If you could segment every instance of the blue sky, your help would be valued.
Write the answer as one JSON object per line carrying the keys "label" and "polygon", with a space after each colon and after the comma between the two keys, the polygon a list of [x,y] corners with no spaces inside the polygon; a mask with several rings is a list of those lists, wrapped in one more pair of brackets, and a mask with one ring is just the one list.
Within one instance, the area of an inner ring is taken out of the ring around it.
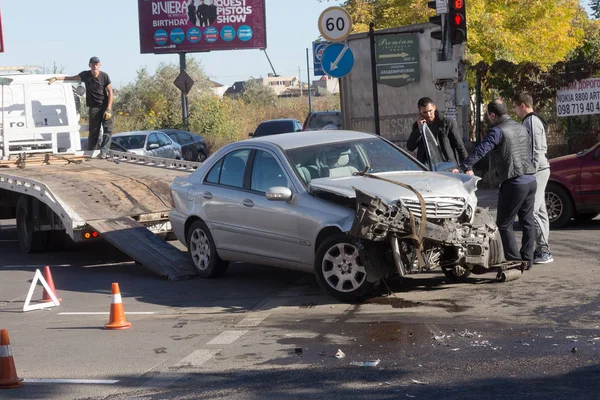
{"label": "blue sky", "polygon": [[[45,1],[37,0],[33,2],[6,0],[0,4],[4,37],[5,52],[0,54],[0,65],[41,65],[49,67],[55,63],[63,67],[66,74],[71,75],[88,68],[87,63],[91,56],[98,56],[102,62],[102,69],[110,74],[115,87],[119,87],[133,81],[139,68],[147,67],[152,73],[160,62],[178,63],[178,55],[162,55],[140,54],[139,43],[137,0],[104,0],[95,2],[78,0]],[[266,0],[267,20],[267,51],[277,73],[281,75],[297,75],[300,67],[303,80],[306,75],[306,65],[305,50],[319,35],[317,24],[319,14],[330,5],[337,5],[341,1],[320,2],[316,0]],[[217,51],[209,53],[190,54],[201,62],[210,78],[228,86],[235,81],[267,75],[271,69],[263,52],[259,50],[243,50],[239,51]]]}
{"label": "blue sky", "polygon": [[[152,72],[160,62],[178,63],[178,55],[164,55],[140,54],[137,0],[110,0],[94,1],[70,0],[29,2],[14,0],[5,0],[0,4],[4,37],[5,52],[0,54],[0,66],[28,65],[63,66],[67,75],[77,74],[86,68],[90,56],[98,56],[102,63],[102,69],[109,74],[115,86],[119,87],[133,81],[139,68],[146,67]],[[336,1],[321,3],[317,0],[266,0],[267,38],[267,51],[277,73],[281,75],[297,75],[300,66],[303,80],[306,75],[306,59],[305,50],[319,35],[317,24],[319,13],[329,6],[340,4]],[[228,85],[238,80],[245,80],[252,76],[263,76],[272,71],[263,52],[259,50],[242,50],[238,51],[217,51],[209,53],[190,53],[191,56],[201,61],[208,75],[214,80]]]}

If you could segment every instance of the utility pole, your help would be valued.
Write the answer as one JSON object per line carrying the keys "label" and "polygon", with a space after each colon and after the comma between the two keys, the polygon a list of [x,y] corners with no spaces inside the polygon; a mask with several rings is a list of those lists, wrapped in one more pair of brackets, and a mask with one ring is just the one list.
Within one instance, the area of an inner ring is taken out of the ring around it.
{"label": "utility pole", "polygon": [[299,65],[298,70],[299,74],[298,77],[300,92],[300,97],[302,97],[302,89],[301,74],[301,70]]}
{"label": "utility pole", "polygon": [[309,113],[312,113],[312,97],[311,82],[310,75],[309,54],[309,50],[310,49],[306,48],[306,57],[307,67],[308,91],[309,109]]}

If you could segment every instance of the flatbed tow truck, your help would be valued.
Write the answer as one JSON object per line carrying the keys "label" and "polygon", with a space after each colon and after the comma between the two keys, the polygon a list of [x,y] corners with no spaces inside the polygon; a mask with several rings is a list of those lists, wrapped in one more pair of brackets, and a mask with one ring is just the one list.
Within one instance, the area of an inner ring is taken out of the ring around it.
{"label": "flatbed tow truck", "polygon": [[26,252],[40,252],[61,248],[65,244],[67,236],[75,243],[103,238],[136,261],[169,280],[179,280],[196,276],[195,269],[186,255],[156,235],[167,235],[170,230],[168,215],[171,204],[170,185],[174,177],[194,170],[198,163],[152,157],[146,157],[111,151],[107,160],[78,156],[44,156],[41,161],[33,156],[20,155],[16,159],[0,161],[0,218],[9,219],[16,218],[18,239],[21,249]]}

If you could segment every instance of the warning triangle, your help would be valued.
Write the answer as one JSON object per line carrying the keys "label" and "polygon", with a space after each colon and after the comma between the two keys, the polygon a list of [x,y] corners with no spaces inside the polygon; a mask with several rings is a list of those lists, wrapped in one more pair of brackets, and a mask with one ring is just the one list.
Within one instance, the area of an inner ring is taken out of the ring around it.
{"label": "warning triangle", "polygon": [[[55,306],[59,306],[60,304],[56,296],[50,288],[48,284],[42,275],[39,269],[37,269],[32,282],[25,302],[23,308],[23,312],[42,309]],[[31,299],[37,283],[39,280],[51,298],[52,302],[30,305]]]}

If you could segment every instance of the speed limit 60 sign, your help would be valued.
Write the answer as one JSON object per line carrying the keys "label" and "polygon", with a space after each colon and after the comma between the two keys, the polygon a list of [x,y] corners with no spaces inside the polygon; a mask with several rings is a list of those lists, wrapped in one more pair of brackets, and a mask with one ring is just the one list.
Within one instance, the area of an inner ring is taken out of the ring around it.
{"label": "speed limit 60 sign", "polygon": [[345,40],[352,30],[352,19],[346,8],[334,6],[336,7],[329,7],[322,12],[319,18],[319,30],[324,39],[334,42],[337,42]]}

